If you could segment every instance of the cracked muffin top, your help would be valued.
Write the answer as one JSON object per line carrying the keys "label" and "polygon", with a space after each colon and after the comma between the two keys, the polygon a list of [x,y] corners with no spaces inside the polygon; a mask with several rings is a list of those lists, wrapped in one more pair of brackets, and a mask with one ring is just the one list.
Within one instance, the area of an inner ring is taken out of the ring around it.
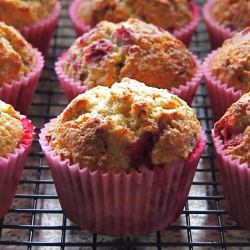
{"label": "cracked muffin top", "polygon": [[21,139],[23,132],[23,127],[22,123],[20,119],[19,113],[17,113],[11,105],[7,104],[0,100],[0,157],[5,157],[9,153],[13,152],[17,146]]}
{"label": "cracked muffin top", "polygon": [[212,17],[221,25],[224,27],[229,28],[232,30],[240,31],[248,26],[250,26],[250,1],[248,0],[214,0],[211,10]]}
{"label": "cracked muffin top", "polygon": [[35,59],[32,52],[32,48],[30,44],[23,38],[21,34],[12,27],[6,25],[2,22],[0,22],[0,85],[4,83],[9,83],[13,80],[16,80],[25,75],[30,71],[34,63]]}
{"label": "cracked muffin top", "polygon": [[78,10],[78,17],[85,23],[94,26],[99,22],[105,20],[115,23],[125,21],[129,18],[132,17],[140,19],[148,23],[154,24],[162,28],[170,31],[174,30],[179,29],[185,26],[191,21],[192,15],[189,4],[187,0],[81,0]]}
{"label": "cracked muffin top", "polygon": [[243,31],[238,33],[233,37],[225,41],[212,60],[210,66],[212,74],[218,79],[224,83],[235,88],[246,92],[250,91],[250,26]]}
{"label": "cracked muffin top", "polygon": [[196,63],[191,53],[186,48],[182,42],[178,40],[169,33],[151,24],[147,24],[137,19],[129,19],[128,21],[115,24],[105,21],[101,22],[93,29],[76,40],[62,60],[62,67],[65,74],[75,80],[79,80],[82,85],[86,85],[90,88],[94,87],[98,85],[110,86],[115,82],[119,81],[124,77],[135,79],[151,86],[170,89],[172,87],[177,87],[189,81],[193,77],[196,72]]}
{"label": "cracked muffin top", "polygon": [[88,167],[92,170],[100,169],[105,171],[112,170],[117,171],[122,170],[137,169],[141,166],[146,166],[150,168],[161,165],[165,165],[180,161],[186,160],[195,148],[200,137],[200,124],[192,110],[185,102],[176,96],[171,94],[167,90],[149,87],[144,84],[128,78],[124,78],[122,82],[113,84],[111,88],[102,86],[98,86],[76,97],[58,117],[54,124],[50,128],[46,137],[51,147],[64,159],[69,159],[71,164],[79,163],[80,168]]}
{"label": "cracked muffin top", "polygon": [[0,21],[2,21],[9,25],[13,26],[18,29],[19,29],[25,26],[29,26],[36,23],[41,20],[44,19],[50,15],[53,9],[57,2],[57,0],[0,0]]}
{"label": "cracked muffin top", "polygon": [[215,133],[223,138],[224,145],[228,154],[232,155],[232,158],[239,159],[241,163],[246,163],[250,164],[250,93],[246,93],[235,103],[227,110],[225,114],[215,125]]}

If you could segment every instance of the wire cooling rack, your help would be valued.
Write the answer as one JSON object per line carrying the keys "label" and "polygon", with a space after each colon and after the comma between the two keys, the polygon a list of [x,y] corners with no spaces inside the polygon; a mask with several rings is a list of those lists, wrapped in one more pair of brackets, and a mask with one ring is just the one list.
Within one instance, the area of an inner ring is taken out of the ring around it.
{"label": "wire cooling rack", "polygon": [[[203,155],[196,173],[190,193],[183,212],[179,219],[166,229],[149,235],[131,238],[118,238],[92,234],[86,231],[82,231],[68,220],[63,214],[57,197],[50,172],[36,137],[22,176],[14,202],[9,212],[0,223],[0,249],[95,249],[99,248],[106,249],[206,249],[250,249],[250,231],[244,231],[233,221],[224,209],[224,198],[222,193],[218,170],[216,166],[210,134],[210,130],[213,124],[209,101],[205,87],[203,82],[197,93],[192,106],[196,113],[207,135],[206,151]],[[67,102],[55,76],[54,63],[57,57],[71,45],[75,38],[68,16],[68,8],[71,0],[62,0],[62,11],[58,27],[54,35],[48,60],[31,108],[29,116],[37,128],[35,132],[39,133],[41,127],[50,119],[58,115],[64,108]],[[201,59],[209,53],[210,49],[207,32],[202,20],[194,36],[190,49]],[[200,0],[198,5],[202,6],[204,1]]]}

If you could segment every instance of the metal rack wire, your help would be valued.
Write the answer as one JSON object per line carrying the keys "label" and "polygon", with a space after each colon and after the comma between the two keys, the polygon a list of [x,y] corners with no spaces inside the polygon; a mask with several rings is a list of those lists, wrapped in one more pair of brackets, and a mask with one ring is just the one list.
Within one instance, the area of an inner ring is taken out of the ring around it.
{"label": "metal rack wire", "polygon": [[[224,209],[224,201],[213,151],[210,134],[210,130],[213,124],[209,101],[205,87],[202,82],[193,103],[193,107],[208,137],[206,148],[195,176],[191,190],[183,212],[179,219],[167,229],[149,235],[132,238],[118,238],[92,234],[86,231],[82,231],[74,225],[63,215],[55,190],[50,172],[36,137],[22,176],[15,200],[9,212],[0,223],[0,249],[95,249],[99,248],[110,249],[238,249],[250,249],[250,232],[242,230],[230,217]],[[59,114],[64,108],[67,103],[57,81],[54,71],[54,63],[57,57],[68,48],[75,38],[68,16],[68,8],[71,0],[62,0],[63,8],[58,26],[53,39],[49,58],[35,95],[29,117],[34,123],[37,128],[37,134],[45,122]],[[207,33],[202,21],[194,36],[190,49],[200,58],[204,58],[210,50]],[[199,4],[201,7],[205,0],[199,0]]]}

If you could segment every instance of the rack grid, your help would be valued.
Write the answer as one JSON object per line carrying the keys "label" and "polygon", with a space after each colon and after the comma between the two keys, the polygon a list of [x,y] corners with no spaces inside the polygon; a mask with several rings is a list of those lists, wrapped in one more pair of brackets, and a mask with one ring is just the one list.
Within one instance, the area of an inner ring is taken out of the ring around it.
{"label": "rack grid", "polygon": [[[82,231],[64,216],[58,200],[49,169],[38,142],[38,133],[45,123],[59,114],[67,104],[66,100],[55,75],[54,68],[54,63],[58,56],[70,46],[75,39],[74,33],[68,15],[70,0],[62,0],[62,10],[58,26],[53,38],[48,59],[30,110],[29,117],[36,126],[36,137],[27,161],[14,202],[9,212],[0,223],[0,249],[95,249],[99,248],[106,249],[200,249],[250,249],[250,232],[242,230],[231,218],[225,210],[224,205],[224,199],[220,182],[212,145],[210,131],[213,125],[213,121],[206,89],[203,81],[194,100],[192,106],[198,117],[207,136],[206,149],[199,164],[188,199],[182,214],[170,227],[158,232],[149,235],[127,238],[110,237],[93,234],[87,231]],[[210,47],[206,29],[202,19],[193,39],[189,49],[202,60],[210,51]],[[200,8],[204,4],[204,0],[198,0]]]}

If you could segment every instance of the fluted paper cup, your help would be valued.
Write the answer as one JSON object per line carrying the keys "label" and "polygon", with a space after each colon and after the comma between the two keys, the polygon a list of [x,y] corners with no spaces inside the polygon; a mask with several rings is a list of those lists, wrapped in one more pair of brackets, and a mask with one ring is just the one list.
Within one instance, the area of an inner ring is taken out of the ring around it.
{"label": "fluted paper cup", "polygon": [[116,236],[132,236],[150,233],[164,228],[170,225],[181,213],[187,198],[198,163],[204,148],[205,142],[204,136],[202,135],[198,144],[193,152],[186,161],[173,164],[168,166],[156,167],[152,170],[144,166],[138,171],[132,168],[129,172],[122,171],[118,173],[97,171],[92,172],[87,168],[80,169],[78,164],[71,165],[68,160],[62,160],[60,156],[50,147],[46,139],[48,129],[54,121],[50,123],[46,124],[40,135],[40,143],[50,167],[56,188],[63,211],[68,218],[83,229],[86,229],[94,233]]}
{"label": "fluted paper cup", "polygon": [[35,57],[35,64],[32,68],[31,72],[17,80],[14,80],[9,83],[4,83],[0,85],[0,99],[7,103],[11,104],[18,111],[23,114],[27,114],[29,108],[32,101],[32,98],[34,93],[44,65],[44,61],[43,57],[40,52],[36,49],[33,49],[33,53]]}
{"label": "fluted paper cup", "polygon": [[5,157],[0,157],[0,219],[4,217],[4,216],[8,211],[14,198],[15,193],[18,185],[21,174],[23,170],[24,164],[34,137],[34,128],[30,121],[24,117],[21,120],[24,127],[24,131],[23,135],[19,144],[14,151],[15,152],[10,153]]}
{"label": "fluted paper cup", "polygon": [[215,131],[212,131],[212,136],[218,161],[218,165],[225,198],[226,209],[236,222],[244,228],[249,230],[250,228],[250,167],[248,163],[241,164],[238,159],[234,159],[231,155],[227,154],[226,149],[220,136],[215,133]]}

